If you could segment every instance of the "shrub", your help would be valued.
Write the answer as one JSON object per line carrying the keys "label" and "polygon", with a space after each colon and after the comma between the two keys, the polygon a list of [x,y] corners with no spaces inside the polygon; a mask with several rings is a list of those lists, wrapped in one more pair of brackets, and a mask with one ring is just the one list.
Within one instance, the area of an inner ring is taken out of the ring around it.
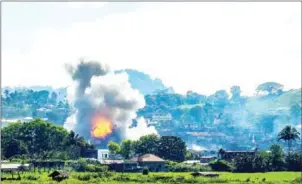
{"label": "shrub", "polygon": [[148,175],[149,173],[149,169],[148,168],[144,168],[142,172],[143,175]]}
{"label": "shrub", "polygon": [[30,175],[23,177],[28,180],[37,180],[41,177],[33,175]]}
{"label": "shrub", "polygon": [[211,167],[207,166],[202,166],[199,164],[193,164],[193,165],[181,163],[171,162],[168,163],[168,168],[170,172],[192,172],[197,171],[195,172],[200,171],[210,171],[212,170]]}
{"label": "shrub", "polygon": [[85,173],[83,174],[79,174],[77,178],[78,180],[83,181],[88,181],[92,178],[91,177],[90,173]]}
{"label": "shrub", "polygon": [[301,184],[302,182],[302,177],[298,177],[291,182],[293,184],[299,184],[297,183]]}
{"label": "shrub", "polygon": [[209,163],[210,166],[213,170],[218,171],[233,171],[234,169],[234,168],[233,164],[224,160],[218,159],[220,160],[216,160]]}
{"label": "shrub", "polygon": [[250,181],[250,177],[246,179],[246,182],[249,182]]}

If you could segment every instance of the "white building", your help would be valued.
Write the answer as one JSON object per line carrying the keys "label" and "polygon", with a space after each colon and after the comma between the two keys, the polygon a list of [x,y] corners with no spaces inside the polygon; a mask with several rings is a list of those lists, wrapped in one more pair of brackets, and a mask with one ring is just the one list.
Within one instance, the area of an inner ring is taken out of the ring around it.
{"label": "white building", "polygon": [[97,154],[97,160],[101,163],[102,163],[106,160],[109,160],[110,155],[110,151],[107,149],[98,149]]}

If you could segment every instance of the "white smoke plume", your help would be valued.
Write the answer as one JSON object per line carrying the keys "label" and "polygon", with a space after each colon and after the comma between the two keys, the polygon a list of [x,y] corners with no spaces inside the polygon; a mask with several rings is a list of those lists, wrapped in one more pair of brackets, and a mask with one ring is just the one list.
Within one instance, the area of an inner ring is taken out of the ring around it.
{"label": "white smoke plume", "polygon": [[127,133],[126,137],[132,140],[138,140],[141,136],[146,135],[153,134],[157,134],[157,133],[156,129],[152,126],[148,127],[147,124],[146,120],[142,117],[140,117],[136,119],[137,123],[137,126],[132,128],[129,128],[126,133]]}
{"label": "white smoke plume", "polygon": [[[68,99],[70,103],[75,109],[75,113],[68,117],[64,125],[64,127],[70,130],[73,130],[80,135],[85,137],[87,139],[91,139],[91,134],[92,120],[96,113],[110,119],[113,125],[113,133],[107,138],[114,141],[119,141],[123,139],[136,139],[140,136],[152,133],[157,133],[154,127],[148,127],[145,120],[142,118],[138,118],[138,123],[137,127],[129,128],[132,123],[132,120],[137,118],[137,110],[145,106],[144,96],[140,94],[138,90],[132,89],[130,84],[128,81],[128,75],[125,73],[116,74],[109,71],[108,67],[97,62],[86,62],[82,61],[76,66],[67,65],[67,69],[74,81],[73,85],[68,88]],[[105,146],[106,142],[102,145]]]}

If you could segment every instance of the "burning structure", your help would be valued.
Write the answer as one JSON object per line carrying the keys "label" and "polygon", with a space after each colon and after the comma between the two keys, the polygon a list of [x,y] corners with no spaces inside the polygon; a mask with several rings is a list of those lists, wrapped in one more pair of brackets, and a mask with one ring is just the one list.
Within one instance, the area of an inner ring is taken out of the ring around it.
{"label": "burning structure", "polygon": [[136,127],[129,128],[132,124],[133,119],[137,118],[136,114],[137,110],[144,107],[145,103],[143,95],[140,94],[138,90],[132,89],[130,84],[128,81],[128,75],[124,73],[115,74],[109,70],[108,66],[92,61],[86,62],[81,60],[80,63],[75,66],[71,65],[65,65],[74,82],[68,89],[68,99],[76,112],[69,117],[68,117],[63,126],[69,130],[73,130],[86,139],[90,140],[100,148],[105,148],[110,140],[119,142],[123,139],[136,139],[145,134],[157,133],[154,127],[148,127],[144,118],[138,118]]}

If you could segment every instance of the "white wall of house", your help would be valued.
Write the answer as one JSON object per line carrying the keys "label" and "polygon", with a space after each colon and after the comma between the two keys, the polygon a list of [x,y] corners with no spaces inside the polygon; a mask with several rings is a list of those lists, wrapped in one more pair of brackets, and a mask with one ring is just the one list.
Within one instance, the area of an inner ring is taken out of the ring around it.
{"label": "white wall of house", "polygon": [[97,156],[97,160],[102,163],[104,160],[108,160],[110,156],[110,151],[107,149],[98,149]]}

